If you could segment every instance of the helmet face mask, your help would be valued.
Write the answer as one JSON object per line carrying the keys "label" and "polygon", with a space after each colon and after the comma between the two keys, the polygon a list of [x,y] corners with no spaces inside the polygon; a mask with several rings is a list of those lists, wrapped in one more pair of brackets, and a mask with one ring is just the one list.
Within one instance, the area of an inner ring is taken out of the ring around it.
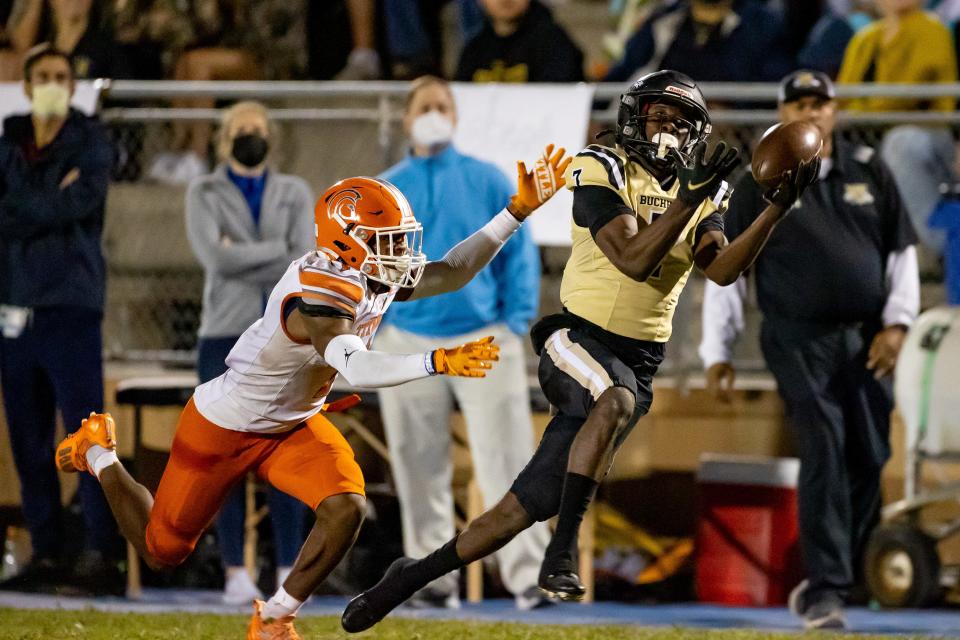
{"label": "helmet face mask", "polygon": [[343,180],[330,187],[319,199],[315,208],[315,216],[318,252],[362,273],[369,278],[388,286],[413,287],[420,281],[427,260],[422,250],[423,230],[402,193],[390,183],[376,178],[358,177]]}
{"label": "helmet face mask", "polygon": [[367,277],[389,286],[397,286],[405,288],[416,286],[423,274],[423,268],[428,260],[422,250],[423,232],[422,225],[414,220],[394,227],[374,228],[363,226],[356,227],[355,232],[359,238],[369,238],[366,243],[368,254],[360,269]]}
{"label": "helmet face mask", "polygon": [[[667,155],[668,147],[673,146],[685,160],[696,144],[707,137],[711,128],[709,117],[703,97],[696,85],[689,77],[674,71],[659,71],[643,77],[621,96],[616,134],[617,142],[632,160],[637,162],[661,181],[675,174],[674,161]],[[649,124],[657,124],[656,131],[651,133]]]}

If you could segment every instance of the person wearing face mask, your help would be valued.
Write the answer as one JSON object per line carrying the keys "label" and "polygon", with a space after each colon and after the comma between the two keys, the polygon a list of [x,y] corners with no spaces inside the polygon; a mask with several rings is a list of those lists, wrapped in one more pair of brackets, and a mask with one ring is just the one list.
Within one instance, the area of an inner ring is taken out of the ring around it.
{"label": "person wearing face mask", "polygon": [[[878,521],[881,501],[880,473],[890,454],[889,439],[893,370],[902,342],[919,309],[919,282],[914,230],[889,169],[872,147],[850,144],[835,133],[836,107],[833,84],[824,73],[802,69],[782,79],[779,96],[780,122],[808,121],[820,128],[824,141],[818,179],[793,206],[790,216],[777,227],[755,265],[757,299],[763,318],[760,340],[765,359],[779,386],[795,436],[801,465],[799,480],[799,531],[808,577],[790,596],[791,611],[802,617],[807,628],[845,628],[844,606],[852,587],[862,579],[863,556],[869,534]],[[701,355],[706,368],[708,390],[721,401],[728,401],[735,375],[731,355],[733,343],[743,327],[743,280],[724,288],[708,282],[704,295]],[[731,239],[745,232],[764,198],[762,189],[747,172],[738,181],[725,224]]]}
{"label": "person wearing face mask", "polygon": [[21,574],[6,581],[0,588],[28,591],[47,591],[73,579],[82,590],[100,593],[123,593],[123,580],[113,560],[122,549],[104,495],[96,483],[83,478],[78,486],[84,521],[84,552],[64,565],[62,542],[67,538],[61,519],[60,487],[54,464],[53,443],[57,410],[68,425],[83,418],[92,410],[102,410],[103,393],[101,325],[105,293],[105,270],[101,244],[105,201],[114,154],[99,121],[69,107],[75,84],[68,55],[46,44],[27,52],[23,66],[24,89],[31,102],[31,113],[7,117],[0,142],[0,381],[14,462],[20,479],[23,514],[31,535],[33,558]]}
{"label": "person wearing face mask", "polygon": [[[380,391],[381,410],[400,501],[405,554],[418,559],[454,535],[454,507],[450,484],[451,474],[449,419],[455,402],[464,414],[478,486],[487,506],[500,498],[533,451],[533,432],[522,339],[537,311],[540,273],[539,256],[528,229],[522,229],[504,247],[499,256],[468,285],[458,292],[396,307],[387,316],[376,343],[379,349],[400,352],[441,338],[455,342],[493,334],[500,345],[500,363],[481,383],[461,384],[459,380],[434,378]],[[411,141],[410,155],[382,175],[405,195],[424,226],[424,250],[428,257],[441,256],[465,234],[483,225],[509,201],[513,186],[496,166],[461,153],[451,144],[456,123],[455,104],[448,83],[431,75],[415,80],[407,97],[404,127]],[[517,607],[527,609],[547,603],[536,587],[536,576],[549,534],[540,523],[503,549],[497,556],[504,583],[515,596]],[[459,606],[457,574],[447,574],[419,592],[410,603],[415,606]]]}
{"label": "person wearing face mask", "polygon": [[[205,272],[201,325],[199,331],[197,371],[201,384],[218,377],[226,371],[225,359],[245,329],[260,317],[270,292],[292,261],[306,252],[313,243],[313,192],[303,179],[267,169],[272,136],[267,110],[262,104],[250,101],[234,104],[222,116],[217,149],[221,163],[212,174],[192,180],[186,196],[186,216],[189,241]],[[243,604],[263,596],[242,563],[245,510],[243,484],[235,489],[222,508],[217,521],[217,532],[225,573],[224,603]],[[271,486],[268,495],[275,544],[278,585],[284,583],[303,541],[306,506]]]}

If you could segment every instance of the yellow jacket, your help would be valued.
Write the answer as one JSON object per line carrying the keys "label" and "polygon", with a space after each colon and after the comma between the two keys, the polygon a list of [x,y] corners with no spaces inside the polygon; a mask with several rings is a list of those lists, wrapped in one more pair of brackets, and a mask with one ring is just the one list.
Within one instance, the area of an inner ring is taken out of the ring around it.
{"label": "yellow jacket", "polygon": [[[847,47],[838,78],[838,83],[857,83],[868,81],[883,83],[943,83],[957,82],[958,76],[956,54],[951,33],[933,14],[918,10],[903,18],[898,32],[891,41],[884,43],[884,27],[882,21],[875,21],[854,35]],[[849,99],[843,103],[847,109],[866,111],[932,110],[949,111],[955,110],[955,99],[949,96],[932,99],[874,97]],[[872,62],[874,66],[872,77],[866,78]]]}

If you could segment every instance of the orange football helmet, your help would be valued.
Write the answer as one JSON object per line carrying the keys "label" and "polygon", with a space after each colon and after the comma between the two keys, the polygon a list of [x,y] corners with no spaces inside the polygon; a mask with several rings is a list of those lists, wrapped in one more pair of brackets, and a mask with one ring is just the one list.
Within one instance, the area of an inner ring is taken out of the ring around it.
{"label": "orange football helmet", "polygon": [[315,223],[317,239],[317,250],[331,259],[338,259],[374,280],[392,286],[415,287],[422,275],[426,257],[422,250],[423,226],[417,221],[407,200],[399,190],[387,181],[369,177],[355,177],[342,180],[328,188],[317,201],[315,209]]}

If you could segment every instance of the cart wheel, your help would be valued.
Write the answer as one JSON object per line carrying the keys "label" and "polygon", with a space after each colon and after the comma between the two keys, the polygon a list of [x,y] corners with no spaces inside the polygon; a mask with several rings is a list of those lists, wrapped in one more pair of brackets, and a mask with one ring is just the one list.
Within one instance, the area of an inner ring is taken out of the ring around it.
{"label": "cart wheel", "polygon": [[921,531],[904,523],[894,523],[878,527],[871,535],[866,552],[866,575],[867,585],[871,593],[883,607],[916,608],[929,604],[940,595],[940,562],[935,540]]}

